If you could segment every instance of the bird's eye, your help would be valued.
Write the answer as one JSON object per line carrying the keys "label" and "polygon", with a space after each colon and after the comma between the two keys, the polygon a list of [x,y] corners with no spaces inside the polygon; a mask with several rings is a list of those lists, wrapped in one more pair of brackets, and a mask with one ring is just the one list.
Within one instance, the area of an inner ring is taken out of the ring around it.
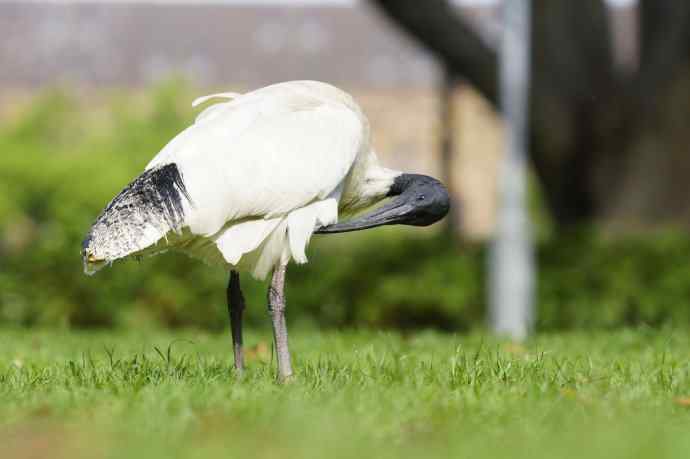
{"label": "bird's eye", "polygon": [[417,198],[418,201],[424,201],[425,199],[425,195],[421,194],[423,195],[419,195]]}

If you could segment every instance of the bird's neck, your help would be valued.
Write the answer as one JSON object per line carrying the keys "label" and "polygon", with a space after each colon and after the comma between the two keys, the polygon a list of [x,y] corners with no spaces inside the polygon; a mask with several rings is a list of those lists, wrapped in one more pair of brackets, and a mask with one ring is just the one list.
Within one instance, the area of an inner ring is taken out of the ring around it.
{"label": "bird's neck", "polygon": [[377,200],[384,199],[388,194],[394,182],[395,178],[402,174],[402,172],[384,167],[377,164],[367,171],[366,177],[363,183],[363,187],[362,191],[364,195],[369,196]]}
{"label": "bird's neck", "polygon": [[375,204],[385,199],[396,177],[402,174],[402,172],[384,167],[380,165],[375,152],[371,151],[363,161],[356,165],[351,178],[350,183],[341,201],[341,210],[348,211],[357,211]]}

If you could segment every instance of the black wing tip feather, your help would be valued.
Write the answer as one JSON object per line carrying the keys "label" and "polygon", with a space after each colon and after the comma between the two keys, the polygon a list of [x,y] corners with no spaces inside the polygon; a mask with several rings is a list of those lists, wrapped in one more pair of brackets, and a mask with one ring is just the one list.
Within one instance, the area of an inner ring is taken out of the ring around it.
{"label": "black wing tip feather", "polygon": [[[169,163],[165,165],[147,170],[129,184],[111,201],[101,215],[105,215],[122,204],[130,197],[138,196],[134,201],[137,205],[154,207],[161,211],[165,210],[164,214],[172,223],[184,216],[182,197],[186,199],[189,204],[193,206],[191,198],[186,187],[182,176],[176,163]],[[133,204],[130,200],[129,205]]]}
{"label": "black wing tip feather", "polygon": [[180,222],[184,216],[184,209],[182,203],[183,196],[191,206],[192,202],[176,163],[171,163],[158,168],[150,170],[150,179],[153,189],[158,195],[151,200],[151,205],[164,206],[164,214],[174,228],[178,227]]}
{"label": "black wing tip feather", "polygon": [[154,185],[162,195],[169,196],[175,199],[175,207],[179,207],[181,210],[181,197],[179,193],[183,195],[190,204],[192,203],[191,198],[184,183],[182,176],[176,163],[170,163],[150,171]]}
{"label": "black wing tip feather", "polygon": [[[185,216],[183,204],[183,198],[193,207],[194,206],[179,169],[175,162],[145,171],[129,184],[110,202],[97,219],[96,224],[103,223],[107,228],[119,222],[126,222],[135,223],[129,217],[135,213],[143,214],[148,221],[156,220],[160,223],[165,222],[173,231],[181,231]],[[82,251],[88,249],[94,238],[93,227],[82,243]],[[137,228],[130,228],[133,232],[138,233]]]}

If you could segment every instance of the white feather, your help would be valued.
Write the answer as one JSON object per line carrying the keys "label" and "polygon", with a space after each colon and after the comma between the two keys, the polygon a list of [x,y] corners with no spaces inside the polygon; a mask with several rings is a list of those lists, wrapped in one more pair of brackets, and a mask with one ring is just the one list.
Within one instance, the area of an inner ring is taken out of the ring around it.
{"label": "white feather", "polygon": [[208,101],[214,98],[218,98],[233,99],[241,96],[241,93],[227,92],[222,93],[218,93],[200,97],[196,99],[192,102],[192,107],[195,107]]}
{"label": "white feather", "polygon": [[270,220],[258,219],[232,224],[212,238],[223,256],[226,263],[234,266],[238,265],[243,255],[256,249],[266,238],[281,222],[281,218],[275,218]]}
{"label": "white feather", "polygon": [[299,263],[306,263],[307,261],[305,250],[315,228],[337,222],[337,201],[334,199],[328,199],[320,201],[290,212],[287,217],[288,240],[292,259]]}

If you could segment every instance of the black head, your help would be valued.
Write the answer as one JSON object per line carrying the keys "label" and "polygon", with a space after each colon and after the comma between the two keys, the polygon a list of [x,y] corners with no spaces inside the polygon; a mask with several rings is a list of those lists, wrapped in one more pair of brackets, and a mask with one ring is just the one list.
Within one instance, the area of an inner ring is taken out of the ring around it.
{"label": "black head", "polygon": [[394,181],[387,195],[393,199],[388,203],[363,216],[350,221],[335,224],[319,229],[316,233],[335,233],[353,231],[385,225],[399,224],[417,226],[428,226],[438,221],[447,215],[450,207],[450,202],[447,190],[441,182],[431,177],[417,174],[400,174]]}
{"label": "black head", "polygon": [[[449,197],[445,186],[438,180],[432,177],[418,174],[400,174],[394,181],[388,194],[391,197],[397,197],[394,201],[403,204],[400,210],[406,210],[400,214],[396,224],[403,224],[417,226],[427,226],[433,224],[447,215],[450,205]],[[408,210],[402,207],[410,207]]]}

